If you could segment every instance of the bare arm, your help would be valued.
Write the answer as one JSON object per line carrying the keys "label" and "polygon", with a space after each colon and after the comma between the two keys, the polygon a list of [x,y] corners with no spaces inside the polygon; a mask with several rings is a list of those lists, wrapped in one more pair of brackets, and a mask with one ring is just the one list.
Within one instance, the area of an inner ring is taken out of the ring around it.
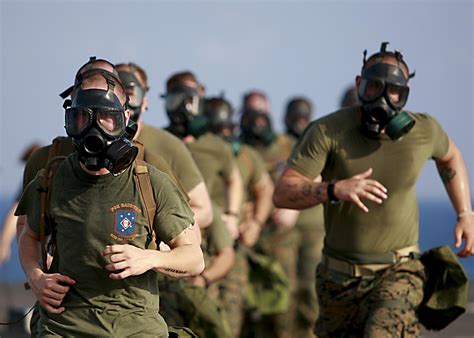
{"label": "bare arm", "polygon": [[199,276],[197,276],[189,281],[191,284],[203,287],[205,286],[205,279],[200,277],[204,275],[207,280],[211,283],[219,280],[225,277],[232,268],[235,260],[235,253],[233,248],[229,246],[229,247],[223,249],[213,256],[211,262]]}
{"label": "bare arm", "polygon": [[188,192],[187,192],[189,199],[189,203],[195,215],[195,220],[198,225],[200,229],[208,227],[211,223],[213,219],[212,209],[211,202],[207,188],[204,182],[201,182]]}
{"label": "bare arm", "polygon": [[162,251],[143,249],[130,245],[108,245],[102,253],[103,256],[109,256],[110,264],[106,265],[106,269],[111,272],[110,278],[115,279],[122,279],[136,275],[140,275],[151,269],[176,278],[180,278],[198,275],[204,268],[204,263],[202,251],[198,243],[197,237],[195,233],[196,229],[194,226],[190,226],[169,242],[166,244],[172,249],[169,251]]}
{"label": "bare arm", "polygon": [[272,197],[274,190],[274,185],[268,173],[265,172],[255,186],[253,191],[255,198],[255,204],[254,219],[259,223],[263,225],[266,221],[270,214],[273,206],[272,201]]}
{"label": "bare arm", "polygon": [[[300,210],[312,207],[321,203],[328,201],[327,189],[329,182],[322,182],[320,176],[312,180],[291,168],[287,167],[279,179],[273,197],[273,201],[276,206],[281,208],[296,209]],[[370,167],[368,170],[348,178],[337,181],[334,188],[334,193],[335,197],[341,200],[351,202],[365,212],[370,211],[360,199],[366,199],[374,202],[380,204],[387,198],[387,190],[380,182],[367,178],[374,172]]]}
{"label": "bare arm", "polygon": [[474,255],[474,215],[472,211],[469,183],[466,167],[462,155],[454,143],[450,138],[448,152],[443,158],[435,159],[439,174],[445,186],[446,190],[458,217],[457,223],[455,227],[455,247],[459,248],[464,238],[464,247],[457,255],[464,257]]}
{"label": "bare arm", "polygon": [[56,273],[50,274],[43,272],[40,266],[40,240],[36,234],[27,226],[26,216],[24,216],[25,221],[25,225],[19,239],[19,254],[20,260],[29,283],[37,299],[43,308],[52,313],[61,313],[66,309],[60,305],[64,297],[69,290],[71,285],[75,284],[74,280],[67,276]]}
{"label": "bare arm", "polygon": [[238,170],[237,166],[234,166],[230,175],[226,180],[227,196],[227,211],[232,213],[239,214],[240,212],[240,208],[242,203],[243,195],[243,185],[241,176]]}
{"label": "bare arm", "polygon": [[4,219],[2,231],[0,235],[0,266],[6,261],[10,258],[11,247],[11,243],[15,235],[17,219],[17,216],[13,215],[18,205],[18,201],[16,201],[11,207],[8,211]]}
{"label": "bare arm", "polygon": [[239,234],[238,224],[239,220],[240,209],[243,198],[243,186],[242,179],[237,167],[234,166],[229,177],[226,178],[227,207],[225,211],[226,212],[221,215],[233,239],[238,238]]}

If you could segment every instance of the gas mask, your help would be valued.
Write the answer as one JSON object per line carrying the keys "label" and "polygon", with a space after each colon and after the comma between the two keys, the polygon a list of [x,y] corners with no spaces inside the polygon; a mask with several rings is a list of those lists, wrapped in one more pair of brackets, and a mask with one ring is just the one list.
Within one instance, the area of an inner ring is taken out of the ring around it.
{"label": "gas mask", "polygon": [[275,135],[272,126],[269,116],[265,113],[260,111],[252,110],[248,110],[243,112],[241,119],[241,137],[244,142],[251,145],[255,145],[262,144],[266,146],[270,145],[275,139]]}
{"label": "gas mask", "polygon": [[232,118],[233,110],[231,106],[227,101],[222,98],[211,98],[204,101],[204,115],[208,118],[209,124],[209,130],[213,133],[221,137],[228,142],[232,142],[235,138],[234,129],[234,124]]}
{"label": "gas mask", "polygon": [[183,137],[190,135],[197,138],[205,133],[208,129],[208,118],[202,114],[202,101],[196,89],[182,85],[175,85],[171,91],[161,96],[165,99],[165,108],[170,121],[170,130],[178,136]]}
{"label": "gas mask", "polygon": [[306,102],[302,101],[292,101],[288,106],[286,111],[285,120],[285,124],[287,129],[287,133],[293,135],[295,138],[299,138],[309,123],[310,119],[311,112],[309,106]]}
{"label": "gas mask", "polygon": [[393,140],[397,140],[410,131],[413,127],[415,122],[408,113],[402,110],[407,101],[409,92],[408,81],[415,74],[410,74],[407,78],[402,70],[402,66],[407,68],[400,51],[390,52],[386,51],[387,42],[382,43],[380,52],[376,54],[369,59],[378,58],[388,55],[392,56],[398,61],[399,66],[380,62],[376,62],[369,67],[365,67],[366,61],[365,59],[366,51],[364,53],[364,66],[362,70],[360,84],[358,90],[358,98],[361,103],[362,119],[362,127],[365,134],[370,137],[377,138],[385,127],[385,133]]}
{"label": "gas mask", "polygon": [[114,93],[115,81],[105,75],[108,85],[108,90],[96,89],[77,89],[72,100],[66,100],[64,105],[65,111],[65,128],[68,136],[72,137],[74,145],[78,153],[80,161],[91,171],[96,171],[105,168],[115,175],[119,174],[132,164],[138,154],[138,149],[132,145],[129,138],[133,137],[133,129],[127,129],[125,115],[125,106],[121,104],[118,98]]}
{"label": "gas mask", "polygon": [[128,106],[132,111],[130,119],[137,123],[140,116],[144,98],[148,88],[142,86],[133,71],[133,64],[129,64],[132,70],[130,71],[125,70],[121,70],[118,72],[120,79],[126,90],[126,92],[129,98]]}

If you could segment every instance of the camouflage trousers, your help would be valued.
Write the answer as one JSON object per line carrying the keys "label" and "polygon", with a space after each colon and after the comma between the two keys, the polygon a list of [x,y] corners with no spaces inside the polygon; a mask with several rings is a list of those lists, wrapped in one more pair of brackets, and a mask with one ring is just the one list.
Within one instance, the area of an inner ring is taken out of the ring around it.
{"label": "camouflage trousers", "polygon": [[182,280],[174,280],[166,277],[159,283],[160,289],[160,307],[159,311],[169,326],[186,327],[190,329],[199,337],[220,338],[231,338],[230,330],[224,310],[210,294],[208,290],[187,284]]}
{"label": "camouflage trousers", "polygon": [[320,310],[320,314],[315,325],[315,332],[318,337],[370,337],[374,338],[397,337],[420,337],[420,325],[416,313],[417,309],[423,298],[423,289],[426,278],[425,268],[419,260],[412,259],[405,262],[398,263],[373,275],[355,278],[329,269],[321,264],[317,267],[316,285]]}
{"label": "camouflage trousers", "polygon": [[219,299],[224,308],[230,326],[231,332],[233,337],[239,337],[241,332],[244,314],[245,298],[247,288],[249,268],[247,258],[245,254],[241,249],[237,248],[236,251],[235,262],[233,267],[223,280],[219,282]]}
{"label": "camouflage trousers", "polygon": [[294,320],[293,337],[306,338],[314,337],[313,328],[319,313],[319,309],[317,301],[315,286],[315,271],[317,266],[321,260],[324,237],[324,229],[317,229],[302,227],[297,227],[298,234],[297,251],[297,278]]}

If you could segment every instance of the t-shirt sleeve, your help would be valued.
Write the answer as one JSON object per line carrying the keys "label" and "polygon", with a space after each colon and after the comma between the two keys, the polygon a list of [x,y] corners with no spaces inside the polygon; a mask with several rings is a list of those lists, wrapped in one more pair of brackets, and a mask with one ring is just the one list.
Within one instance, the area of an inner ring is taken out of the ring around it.
{"label": "t-shirt sleeve", "polygon": [[187,193],[191,190],[204,180],[190,152],[184,143],[180,142],[174,149],[175,154],[176,154],[173,158],[173,163],[172,168],[177,178],[180,182],[184,188]]}
{"label": "t-shirt sleeve", "polygon": [[266,171],[267,173],[267,168],[265,163],[262,157],[255,151],[253,149],[249,149],[249,152],[250,158],[253,164],[253,172],[251,173],[250,182],[249,181],[250,186],[255,186],[262,178],[262,177]]}
{"label": "t-shirt sleeve", "polygon": [[218,206],[213,203],[213,221],[210,225],[207,233],[208,237],[207,241],[208,245],[207,249],[209,254],[213,255],[221,251],[225,248],[233,246],[233,240],[222,218],[222,210]]}
{"label": "t-shirt sleeve", "polygon": [[312,123],[306,130],[293,149],[287,162],[288,166],[309,178],[314,179],[320,174],[323,169],[329,154],[331,148],[328,135],[328,130],[326,125],[318,120]]}
{"label": "t-shirt sleeve", "polygon": [[149,168],[152,182],[156,195],[155,197],[157,206],[154,221],[155,232],[157,236],[157,239],[166,243],[173,239],[177,236],[184,230],[194,223],[194,214],[186,200],[184,195],[172,181],[168,175]]}
{"label": "t-shirt sleeve", "polygon": [[434,158],[439,158],[443,157],[447,153],[449,146],[449,140],[448,136],[442,127],[439,123],[434,117],[427,115],[430,119],[432,131],[432,151],[431,158],[436,159]]}
{"label": "t-shirt sleeve", "polygon": [[232,172],[232,171],[236,166],[236,161],[231,148],[229,144],[223,142],[221,143],[222,149],[221,156],[222,154],[221,162],[223,165],[223,174],[225,178],[231,177],[230,176]]}
{"label": "t-shirt sleeve", "polygon": [[[40,194],[38,190],[39,189],[38,176],[30,181],[24,190],[19,201],[18,207],[15,211],[15,215],[18,216],[26,215],[28,224],[32,231],[36,233],[39,237],[40,232],[40,228],[39,223],[41,206],[40,201]],[[48,225],[46,225],[45,234],[48,235],[50,233]]]}
{"label": "t-shirt sleeve", "polygon": [[23,178],[23,189],[25,189],[29,183],[29,182],[33,180],[37,174],[41,169],[45,168],[47,163],[49,150],[51,146],[45,146],[35,151],[30,157],[27,161],[24,169]]}

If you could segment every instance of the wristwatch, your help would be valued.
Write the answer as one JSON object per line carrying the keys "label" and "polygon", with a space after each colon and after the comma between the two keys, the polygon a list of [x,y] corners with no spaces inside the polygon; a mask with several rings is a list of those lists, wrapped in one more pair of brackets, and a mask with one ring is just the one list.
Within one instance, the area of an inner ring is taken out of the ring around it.
{"label": "wristwatch", "polygon": [[331,203],[337,203],[341,201],[336,197],[334,192],[335,184],[337,180],[333,180],[331,181],[330,181],[327,187],[327,192],[328,198]]}
{"label": "wristwatch", "polygon": [[208,289],[208,288],[211,283],[207,277],[205,275],[201,274],[199,276],[203,279],[205,284],[205,288]]}

